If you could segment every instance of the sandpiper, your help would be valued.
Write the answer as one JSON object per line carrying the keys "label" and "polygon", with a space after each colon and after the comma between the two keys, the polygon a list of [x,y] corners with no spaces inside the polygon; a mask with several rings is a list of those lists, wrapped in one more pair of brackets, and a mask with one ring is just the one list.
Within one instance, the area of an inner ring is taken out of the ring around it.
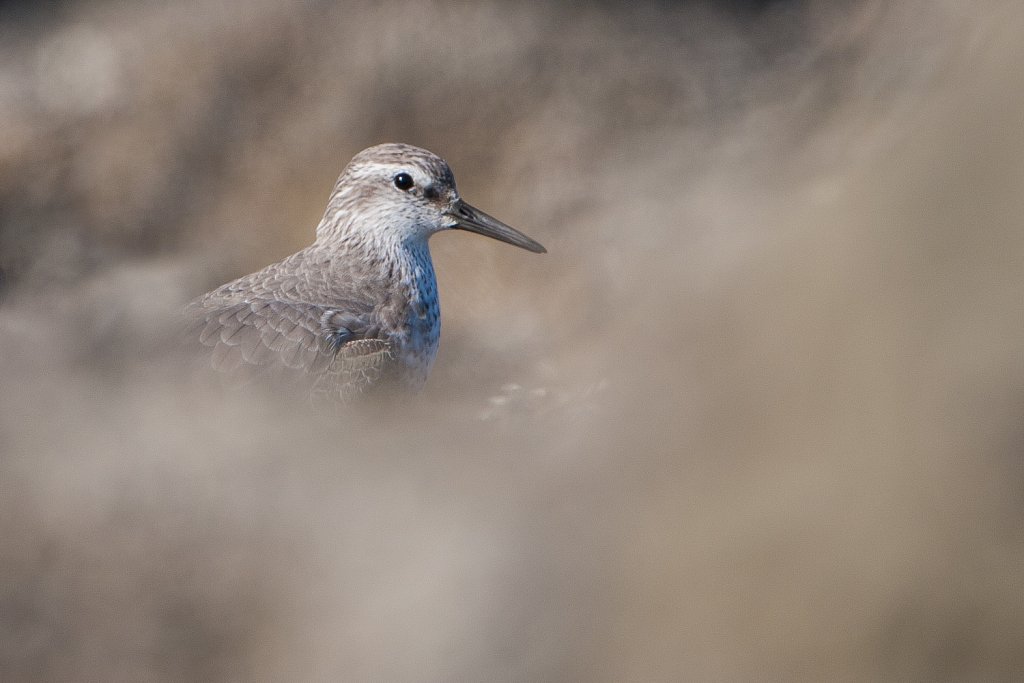
{"label": "sandpiper", "polygon": [[416,391],[424,385],[436,355],[440,333],[440,313],[437,286],[427,241],[434,233],[450,229],[470,230],[540,254],[546,251],[541,244],[461,200],[450,167],[441,157],[419,147],[392,143],[370,147],[355,156],[337,179],[312,245],[261,270],[228,283],[193,301],[187,309],[202,343],[213,348],[214,366],[225,371],[247,366],[273,366],[306,378],[313,393],[346,398],[389,380]]}

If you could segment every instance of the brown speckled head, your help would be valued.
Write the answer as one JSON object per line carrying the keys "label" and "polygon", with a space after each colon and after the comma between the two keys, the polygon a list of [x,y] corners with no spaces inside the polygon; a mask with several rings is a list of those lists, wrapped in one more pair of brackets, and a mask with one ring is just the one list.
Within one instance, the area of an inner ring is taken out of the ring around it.
{"label": "brown speckled head", "polygon": [[388,143],[368,148],[354,156],[338,179],[317,232],[318,240],[370,240],[379,248],[396,241],[403,242],[413,239],[424,239],[441,230],[462,229],[483,234],[537,253],[545,251],[539,243],[462,201],[457,190],[453,173],[444,159],[424,149],[402,143]]}

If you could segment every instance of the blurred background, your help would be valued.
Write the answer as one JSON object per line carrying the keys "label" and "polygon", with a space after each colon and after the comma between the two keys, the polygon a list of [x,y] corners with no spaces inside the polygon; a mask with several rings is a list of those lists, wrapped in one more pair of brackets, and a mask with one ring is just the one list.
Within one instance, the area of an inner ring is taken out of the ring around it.
{"label": "blurred background", "polygon": [[[968,3],[953,0],[594,3],[229,1],[131,1],[0,3],[0,679],[7,681],[351,681],[1008,680],[1024,678],[1024,305],[1024,7],[1012,0]],[[539,257],[465,233],[439,235],[431,242],[441,287],[444,332],[438,359],[424,395],[392,408],[322,411],[269,394],[218,390],[178,347],[181,306],[191,298],[309,244],[335,178],[356,151],[387,140],[433,149],[451,162],[464,198],[545,243],[550,253]]]}

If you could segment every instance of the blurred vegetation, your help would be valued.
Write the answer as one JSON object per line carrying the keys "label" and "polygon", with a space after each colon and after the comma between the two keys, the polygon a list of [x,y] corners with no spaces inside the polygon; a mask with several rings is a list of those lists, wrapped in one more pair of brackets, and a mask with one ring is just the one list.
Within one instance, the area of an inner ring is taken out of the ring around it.
{"label": "blurred vegetation", "polygon": [[[1015,2],[736,2],[549,4],[430,2],[105,2],[0,3],[0,680],[212,680],[1013,680],[1024,674],[1024,490],[1022,476],[1024,217],[1023,12]],[[438,362],[424,395],[406,404],[326,413],[267,394],[223,391],[177,346],[180,307],[192,297],[308,244],[336,175],[357,150],[382,141],[411,142],[445,155],[467,200],[535,237],[551,252],[539,259],[466,234],[433,239],[445,324]]]}

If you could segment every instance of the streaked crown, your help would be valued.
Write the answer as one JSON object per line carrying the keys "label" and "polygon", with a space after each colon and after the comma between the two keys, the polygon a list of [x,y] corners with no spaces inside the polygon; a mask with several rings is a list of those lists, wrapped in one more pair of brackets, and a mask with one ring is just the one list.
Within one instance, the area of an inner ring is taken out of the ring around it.
{"label": "streaked crown", "polygon": [[422,250],[430,236],[438,231],[455,228],[482,234],[537,253],[545,251],[541,245],[518,231],[462,201],[455,186],[454,176],[446,161],[432,152],[408,144],[390,143],[371,147],[357,154],[342,172],[335,186],[323,218],[317,229],[317,243],[366,244],[372,248],[390,250],[397,247]]}

